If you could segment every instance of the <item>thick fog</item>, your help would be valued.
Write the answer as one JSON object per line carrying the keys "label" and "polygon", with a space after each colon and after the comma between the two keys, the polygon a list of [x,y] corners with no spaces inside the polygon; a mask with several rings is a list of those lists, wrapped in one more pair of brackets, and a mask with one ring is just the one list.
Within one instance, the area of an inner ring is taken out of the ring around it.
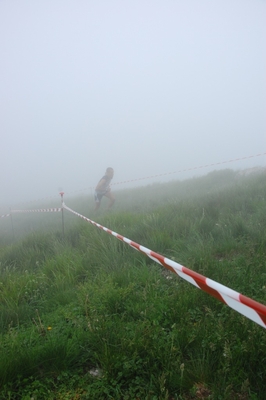
{"label": "thick fog", "polygon": [[[1,192],[0,205],[57,196],[59,191],[81,193],[96,185],[108,166],[115,169],[114,183],[149,177],[140,183],[150,184],[160,174],[266,153],[266,74],[266,2],[262,0],[136,0],[132,1],[118,0],[46,0],[41,2],[33,0],[1,0],[0,5],[0,124],[1,132],[0,161],[1,173],[0,184]],[[265,155],[221,165],[224,168],[242,168],[266,164]],[[187,175],[178,173],[169,175],[169,179],[182,179]]]}

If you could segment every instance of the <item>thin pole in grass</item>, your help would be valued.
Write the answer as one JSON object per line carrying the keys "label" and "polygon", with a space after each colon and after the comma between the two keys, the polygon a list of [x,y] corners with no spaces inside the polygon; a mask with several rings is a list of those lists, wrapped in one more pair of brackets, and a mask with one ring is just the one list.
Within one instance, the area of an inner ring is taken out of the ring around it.
{"label": "thin pole in grass", "polygon": [[61,204],[62,220],[62,235],[64,239],[64,206],[63,208],[64,202],[63,198],[64,192],[60,192],[59,194],[61,195]]}
{"label": "thin pole in grass", "polygon": [[12,212],[10,207],[10,217],[12,230],[13,240],[15,240],[14,226],[13,221]]}

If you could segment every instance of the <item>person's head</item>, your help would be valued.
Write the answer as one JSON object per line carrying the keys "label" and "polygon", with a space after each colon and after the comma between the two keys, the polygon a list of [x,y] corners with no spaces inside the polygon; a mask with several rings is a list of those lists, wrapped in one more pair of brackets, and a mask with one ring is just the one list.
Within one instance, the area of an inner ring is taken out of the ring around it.
{"label": "person's head", "polygon": [[114,169],[110,167],[109,166],[106,170],[106,175],[111,178],[114,176]]}

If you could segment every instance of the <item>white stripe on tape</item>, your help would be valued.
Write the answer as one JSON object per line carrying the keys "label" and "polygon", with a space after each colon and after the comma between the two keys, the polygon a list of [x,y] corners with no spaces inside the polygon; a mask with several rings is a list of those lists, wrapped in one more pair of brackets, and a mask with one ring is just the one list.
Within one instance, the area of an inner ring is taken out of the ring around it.
{"label": "white stripe on tape", "polygon": [[62,208],[50,208],[46,209],[40,209],[24,210],[12,210],[12,213],[24,213],[41,212],[57,212],[62,211]]}

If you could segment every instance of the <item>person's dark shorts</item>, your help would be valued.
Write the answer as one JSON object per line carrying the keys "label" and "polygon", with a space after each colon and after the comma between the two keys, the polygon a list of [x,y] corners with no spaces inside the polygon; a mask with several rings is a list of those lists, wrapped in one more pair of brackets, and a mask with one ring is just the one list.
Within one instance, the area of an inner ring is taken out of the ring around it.
{"label": "person's dark shorts", "polygon": [[94,198],[96,203],[100,203],[102,198],[104,194],[103,193],[99,193],[95,192],[94,194]]}
{"label": "person's dark shorts", "polygon": [[95,191],[94,196],[95,201],[96,203],[100,203],[103,196],[110,191],[109,187],[105,192],[102,193],[98,192]]}

